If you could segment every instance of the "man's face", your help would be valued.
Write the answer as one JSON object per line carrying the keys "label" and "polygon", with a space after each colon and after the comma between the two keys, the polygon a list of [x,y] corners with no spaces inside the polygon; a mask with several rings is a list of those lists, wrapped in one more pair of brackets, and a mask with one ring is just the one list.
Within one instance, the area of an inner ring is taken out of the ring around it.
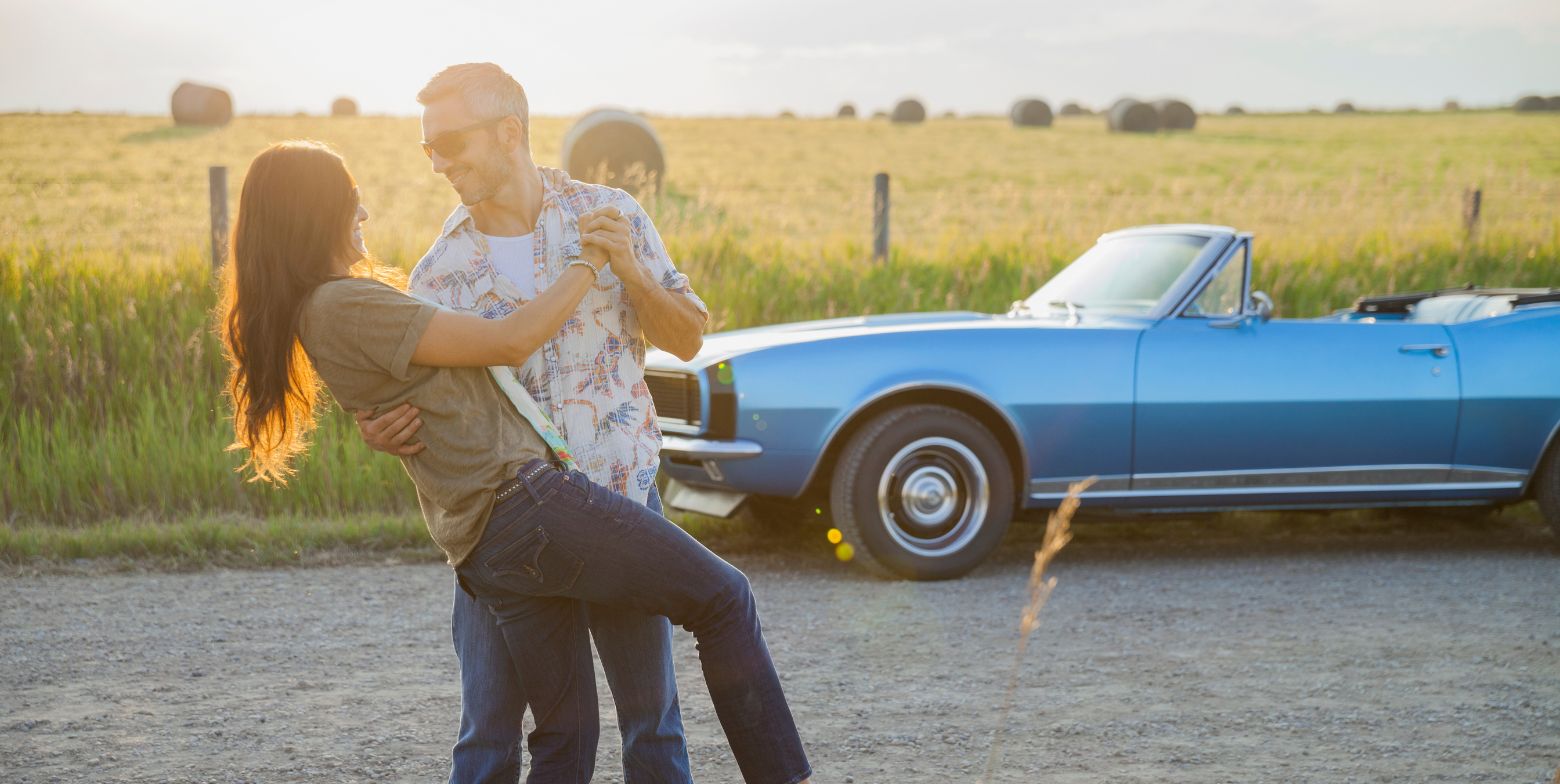
{"label": "man's face", "polygon": [[[459,95],[451,95],[426,105],[422,117],[423,140],[441,143],[431,154],[433,170],[447,179],[465,205],[470,206],[491,198],[508,182],[516,176],[518,168],[499,142],[499,125],[493,124],[462,131],[491,118],[474,115]],[[458,152],[450,152],[451,147],[458,148]]]}

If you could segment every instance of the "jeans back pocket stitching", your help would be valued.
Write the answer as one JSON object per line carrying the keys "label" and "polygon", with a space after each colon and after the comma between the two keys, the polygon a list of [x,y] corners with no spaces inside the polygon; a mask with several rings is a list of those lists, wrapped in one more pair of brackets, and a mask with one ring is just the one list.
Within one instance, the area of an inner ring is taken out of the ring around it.
{"label": "jeans back pocket stitching", "polygon": [[550,541],[544,527],[538,526],[519,537],[512,543],[489,556],[483,560],[483,566],[495,576],[517,573],[503,562],[510,552],[527,550],[534,539],[540,539],[540,546],[535,547],[529,563],[522,563],[518,565],[525,575],[541,583],[541,573],[538,562],[541,554]]}
{"label": "jeans back pocket stitching", "polygon": [[[539,590],[536,596],[551,596],[570,590],[584,566],[584,560],[572,551],[554,543],[544,527],[539,525],[511,544],[484,560],[482,566],[496,578],[508,574],[523,575],[535,582]],[[554,548],[562,559],[564,568],[563,585],[546,585],[546,574],[542,571],[540,562],[542,555],[550,547]],[[518,563],[519,571],[507,564],[496,563],[513,550],[528,548],[534,538],[540,540],[540,545],[535,547],[528,563]]]}

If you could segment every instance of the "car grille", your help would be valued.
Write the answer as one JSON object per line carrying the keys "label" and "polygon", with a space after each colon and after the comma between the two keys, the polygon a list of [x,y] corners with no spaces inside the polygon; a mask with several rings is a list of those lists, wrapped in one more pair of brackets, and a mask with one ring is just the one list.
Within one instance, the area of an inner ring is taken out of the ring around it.
{"label": "car grille", "polygon": [[699,384],[696,376],[685,373],[646,370],[645,378],[659,419],[663,424],[697,427],[702,425]]}

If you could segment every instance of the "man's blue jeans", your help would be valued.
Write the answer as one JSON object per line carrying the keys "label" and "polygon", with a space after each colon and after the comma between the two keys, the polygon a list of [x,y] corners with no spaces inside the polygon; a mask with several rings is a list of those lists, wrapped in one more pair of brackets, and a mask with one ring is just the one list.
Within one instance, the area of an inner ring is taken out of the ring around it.
{"label": "man's blue jeans", "polygon": [[[616,705],[623,746],[624,781],[628,784],[680,784],[691,780],[672,660],[671,626],[667,618],[618,605],[589,604],[589,625]],[[462,713],[458,739],[453,751],[451,784],[515,784],[521,772],[520,742],[526,695],[495,617],[457,585],[453,593],[452,632],[462,680]],[[655,513],[662,514],[662,503],[656,488],[652,487],[647,505]]]}

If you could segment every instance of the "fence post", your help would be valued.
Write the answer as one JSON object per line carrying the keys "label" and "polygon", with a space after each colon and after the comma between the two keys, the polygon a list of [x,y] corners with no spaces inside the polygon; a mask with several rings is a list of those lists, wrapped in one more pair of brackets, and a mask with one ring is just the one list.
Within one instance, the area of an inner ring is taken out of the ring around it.
{"label": "fence post", "polygon": [[211,229],[211,263],[214,271],[220,268],[224,261],[228,242],[228,211],[227,168],[223,166],[210,166],[209,171],[210,213]]}
{"label": "fence post", "polygon": [[1476,186],[1465,189],[1463,196],[1463,221],[1466,238],[1472,239],[1477,229],[1482,207],[1482,189]]}
{"label": "fence post", "polygon": [[880,172],[874,176],[873,225],[873,258],[875,262],[886,262],[889,251],[889,174]]}

